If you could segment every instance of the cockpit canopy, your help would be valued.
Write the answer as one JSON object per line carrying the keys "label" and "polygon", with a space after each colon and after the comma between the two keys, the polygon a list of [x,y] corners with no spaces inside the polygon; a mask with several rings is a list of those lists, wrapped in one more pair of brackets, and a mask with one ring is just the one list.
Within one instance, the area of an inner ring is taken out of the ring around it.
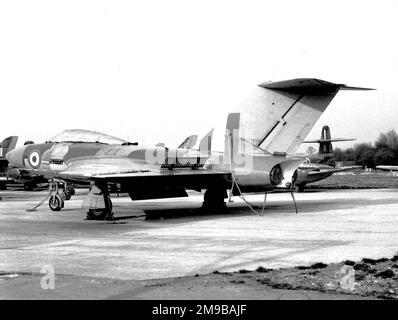
{"label": "cockpit canopy", "polygon": [[71,130],[66,130],[60,133],[47,142],[76,142],[97,143],[122,145],[131,144],[137,144],[135,143],[129,143],[128,141],[115,137],[109,135],[94,131],[79,129],[69,129]]}

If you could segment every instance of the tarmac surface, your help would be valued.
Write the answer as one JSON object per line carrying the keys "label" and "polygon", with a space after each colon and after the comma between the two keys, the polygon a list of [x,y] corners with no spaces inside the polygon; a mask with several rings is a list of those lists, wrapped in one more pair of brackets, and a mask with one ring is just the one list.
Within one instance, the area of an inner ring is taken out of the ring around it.
{"label": "tarmac surface", "polygon": [[[24,284],[32,287],[33,280],[41,295],[37,279],[44,268],[52,267],[61,283],[92,283],[92,297],[96,297],[96,282],[117,284],[126,280],[130,281],[189,276],[212,273],[216,270],[224,272],[244,269],[253,270],[260,266],[268,268],[280,268],[312,264],[318,262],[328,263],[367,258],[392,257],[398,250],[398,190],[332,190],[300,193],[295,195],[299,213],[296,215],[290,193],[273,193],[268,195],[266,209],[263,216],[253,214],[239,197],[222,212],[204,212],[200,211],[203,195],[194,192],[187,198],[132,202],[128,197],[112,197],[116,220],[115,224],[104,221],[85,221],[85,210],[81,209],[82,200],[87,191],[83,189],[65,203],[65,208],[59,212],[51,212],[46,202],[34,212],[25,212],[46,196],[47,191],[1,191],[0,212],[0,299],[13,297],[32,298],[28,295],[22,295]],[[261,208],[264,195],[246,195],[247,200]],[[100,298],[112,296],[120,291],[115,290]],[[79,296],[79,285],[72,290]]]}

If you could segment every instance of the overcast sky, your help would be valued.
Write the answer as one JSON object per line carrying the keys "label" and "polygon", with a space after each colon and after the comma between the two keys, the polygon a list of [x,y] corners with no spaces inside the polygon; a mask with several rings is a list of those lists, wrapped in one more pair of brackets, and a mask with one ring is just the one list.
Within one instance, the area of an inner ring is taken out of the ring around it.
{"label": "overcast sky", "polygon": [[[298,77],[315,77],[330,81],[351,85],[378,88],[373,92],[340,91],[307,138],[319,138],[322,125],[328,124],[334,137],[356,138],[359,142],[374,141],[380,132],[398,128],[398,90],[397,1],[391,1],[208,1],[170,0],[164,1],[20,1],[0,1],[0,139],[12,134],[20,136],[19,145],[28,139],[37,142],[48,140],[64,129],[82,128],[100,131],[132,141],[151,144],[162,141],[171,147],[178,145],[189,134],[204,134],[215,126],[216,149],[222,146],[226,116],[240,101],[245,99],[259,83]],[[351,143],[345,143],[338,146],[345,147]]]}

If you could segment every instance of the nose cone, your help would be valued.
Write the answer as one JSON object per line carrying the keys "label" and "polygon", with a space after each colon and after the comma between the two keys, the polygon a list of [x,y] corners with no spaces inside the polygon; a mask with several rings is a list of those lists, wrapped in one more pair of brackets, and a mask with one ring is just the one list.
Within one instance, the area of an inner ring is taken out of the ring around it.
{"label": "nose cone", "polygon": [[21,147],[10,151],[6,154],[6,157],[9,162],[8,166],[11,167],[24,167],[23,160],[23,155],[25,148],[26,147]]}

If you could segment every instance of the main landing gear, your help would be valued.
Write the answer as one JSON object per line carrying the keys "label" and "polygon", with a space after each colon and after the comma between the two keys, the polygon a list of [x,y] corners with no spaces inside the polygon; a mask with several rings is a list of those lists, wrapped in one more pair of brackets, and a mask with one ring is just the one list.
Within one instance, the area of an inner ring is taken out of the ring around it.
{"label": "main landing gear", "polygon": [[108,220],[112,221],[114,220],[113,218],[112,203],[109,197],[108,196],[109,205],[108,203],[108,208],[98,209],[88,209],[86,220]]}
{"label": "main landing gear", "polygon": [[73,187],[69,185],[65,184],[64,183],[64,188],[62,193],[59,192],[59,181],[53,181],[51,182],[50,183],[50,190],[53,190],[50,196],[49,201],[49,206],[52,211],[60,211],[64,206],[64,202],[71,199],[71,196],[75,194],[75,191]]}
{"label": "main landing gear", "polygon": [[207,209],[222,209],[226,207],[226,203],[225,203],[224,199],[228,198],[227,192],[226,189],[219,187],[211,187],[206,190],[206,191],[204,195],[204,200],[202,206],[202,208]]}
{"label": "main landing gear", "polygon": [[90,189],[89,193],[83,204],[84,207],[88,208],[87,216],[86,220],[109,220],[114,221],[113,212],[113,207],[111,199],[108,191],[107,186],[92,185]]}

